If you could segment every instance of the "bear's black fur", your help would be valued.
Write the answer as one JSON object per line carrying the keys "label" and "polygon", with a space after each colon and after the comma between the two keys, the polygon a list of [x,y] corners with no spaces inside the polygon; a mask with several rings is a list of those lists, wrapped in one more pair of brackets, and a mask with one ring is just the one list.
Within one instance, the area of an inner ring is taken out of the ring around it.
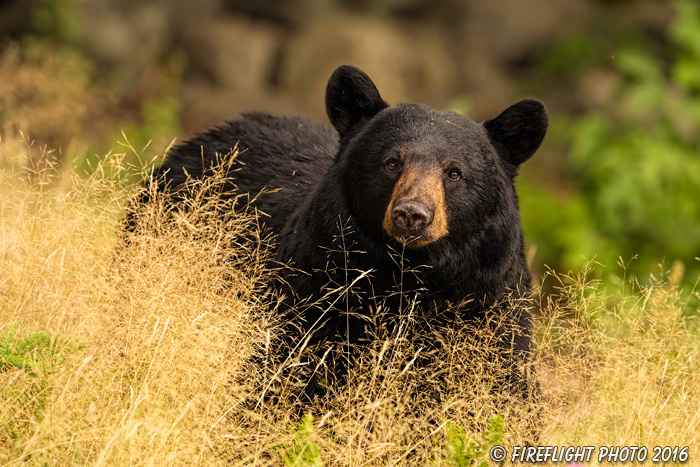
{"label": "bear's black fur", "polygon": [[[205,133],[171,150],[156,175],[161,177],[161,187],[176,191],[189,177],[204,177],[210,167],[237,145],[240,152],[235,164],[234,182],[225,191],[248,193],[251,199],[265,189],[253,204],[267,215],[265,222],[278,237],[276,260],[294,267],[284,269],[278,285],[303,312],[297,324],[314,341],[358,342],[365,334],[368,314],[380,303],[389,323],[398,316],[407,296],[418,300],[425,316],[449,321],[451,314],[437,316],[449,309],[467,320],[480,319],[488,309],[516,316],[514,327],[503,330],[503,341],[515,351],[527,354],[530,349],[530,315],[527,305],[530,282],[525,256],[518,201],[513,182],[519,166],[537,150],[546,133],[548,118],[545,107],[538,101],[526,100],[514,104],[494,119],[479,124],[454,112],[433,110],[418,104],[388,105],[382,98],[370,78],[354,66],[340,66],[329,79],[326,98],[327,114],[337,133],[317,123],[302,118],[253,113]],[[526,303],[513,306],[512,299]]]}

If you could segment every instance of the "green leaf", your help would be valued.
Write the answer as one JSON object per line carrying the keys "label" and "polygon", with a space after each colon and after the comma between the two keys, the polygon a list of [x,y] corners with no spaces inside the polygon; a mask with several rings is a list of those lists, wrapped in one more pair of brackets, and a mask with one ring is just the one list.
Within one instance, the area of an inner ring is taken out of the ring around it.
{"label": "green leaf", "polygon": [[313,416],[305,414],[300,421],[297,429],[293,430],[294,435],[291,445],[285,449],[282,456],[285,467],[321,467],[323,463],[319,446],[311,439],[316,435]]}
{"label": "green leaf", "polygon": [[488,420],[487,428],[481,435],[481,441],[468,436],[465,429],[461,423],[456,424],[451,421],[446,422],[445,431],[447,444],[442,448],[443,453],[441,457],[439,465],[444,465],[456,467],[469,467],[473,466],[482,467],[489,467],[488,452],[493,446],[503,443],[503,435],[505,424],[501,416],[498,414]]}
{"label": "green leaf", "polygon": [[14,369],[19,369],[34,377],[40,373],[49,374],[54,372],[63,362],[68,354],[83,347],[69,340],[53,337],[50,333],[42,331],[32,334],[21,340],[16,337],[21,321],[17,320],[7,328],[0,339],[0,371],[8,371]]}

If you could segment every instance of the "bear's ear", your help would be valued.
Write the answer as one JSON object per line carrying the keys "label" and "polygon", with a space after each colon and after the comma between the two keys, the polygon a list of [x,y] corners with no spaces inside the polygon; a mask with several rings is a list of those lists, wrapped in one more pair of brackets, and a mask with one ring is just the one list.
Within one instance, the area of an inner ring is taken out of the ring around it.
{"label": "bear's ear", "polygon": [[518,166],[530,158],[539,147],[546,133],[548,125],[548,113],[543,103],[532,99],[525,99],[511,106],[494,119],[483,122],[484,127],[492,144],[502,158],[513,165]]}
{"label": "bear's ear", "polygon": [[326,91],[326,110],[330,121],[342,138],[346,135],[359,123],[369,119],[385,108],[389,106],[381,97],[375,85],[366,73],[353,66],[343,65],[335,70],[329,80]]}

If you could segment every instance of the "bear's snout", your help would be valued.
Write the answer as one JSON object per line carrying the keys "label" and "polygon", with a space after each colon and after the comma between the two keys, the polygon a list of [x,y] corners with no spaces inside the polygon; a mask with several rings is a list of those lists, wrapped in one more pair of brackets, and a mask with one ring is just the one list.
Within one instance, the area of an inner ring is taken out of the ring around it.
{"label": "bear's snout", "polygon": [[392,208],[392,219],[397,231],[405,235],[419,235],[432,223],[433,217],[433,210],[421,202],[413,200],[401,200]]}
{"label": "bear's snout", "polygon": [[383,220],[383,229],[390,237],[412,249],[421,248],[447,235],[448,231],[443,182],[440,171],[432,170],[425,170],[423,166],[408,166],[404,170],[394,186],[391,198],[388,203]]}

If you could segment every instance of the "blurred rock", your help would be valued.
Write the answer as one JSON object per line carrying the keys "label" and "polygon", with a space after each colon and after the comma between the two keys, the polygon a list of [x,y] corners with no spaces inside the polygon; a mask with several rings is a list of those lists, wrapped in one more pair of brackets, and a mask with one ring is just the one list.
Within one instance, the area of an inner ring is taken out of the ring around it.
{"label": "blurred rock", "polygon": [[408,100],[419,101],[439,90],[443,93],[451,88],[454,66],[439,41],[425,33],[411,37],[390,23],[353,15],[330,15],[319,18],[291,39],[285,52],[280,79],[283,89],[305,98],[312,97],[322,104],[326,83],[333,70],[341,64],[352,64],[364,70],[374,80],[385,99],[391,103]]}
{"label": "blurred rock", "polygon": [[277,115],[300,115],[312,118],[322,122],[327,122],[323,108],[323,97],[317,99],[317,103],[310,101],[299,101],[289,94],[268,90],[257,92],[241,92],[233,90],[219,89],[213,93],[210,84],[201,82],[190,82],[183,89],[182,99],[184,109],[181,124],[184,138],[192,136],[214,126],[222,124],[224,121],[239,118],[241,113],[249,111],[262,111]]}
{"label": "blurred rock", "polygon": [[199,21],[184,24],[179,34],[179,42],[187,56],[189,72],[199,72],[220,87],[248,92],[265,88],[272,79],[273,67],[279,50],[280,32],[277,27],[243,17],[227,16],[203,18]]}
{"label": "blurred rock", "polygon": [[179,28],[184,22],[196,21],[200,18],[209,17],[215,17],[221,14],[224,9],[226,0],[165,0],[166,5],[172,12]]}
{"label": "blurred rock", "polygon": [[488,51],[486,54],[499,60],[513,60],[525,55],[569,31],[574,30],[586,23],[590,18],[591,9],[587,0],[530,0],[526,2],[519,0],[502,0],[498,2],[486,2],[472,1],[463,19],[463,36],[466,44],[470,49]]}
{"label": "blurred rock", "polygon": [[275,0],[222,0],[228,10],[237,14],[243,14],[259,20],[288,25],[298,25],[306,22],[309,18],[313,18],[319,10],[323,8],[326,1],[320,0],[287,0],[283,1]]}
{"label": "blurred rock", "polygon": [[108,71],[107,79],[118,89],[126,88],[149,64],[157,61],[168,49],[172,18],[165,2],[124,2],[113,0],[105,0],[97,2],[81,2],[77,10],[81,26],[79,46],[104,69]]}
{"label": "blurred rock", "polygon": [[3,37],[16,38],[32,30],[32,15],[37,2],[36,0],[6,0],[0,2],[0,46]]}
{"label": "blurred rock", "polygon": [[564,35],[583,27],[590,18],[590,5],[584,0],[535,0],[524,2],[517,0],[504,0],[500,2],[468,2],[453,34],[451,51],[459,65],[461,79],[459,89],[470,97],[473,118],[479,120],[493,117],[512,103],[514,98],[531,97],[535,96],[519,95],[517,86],[526,76],[513,76],[511,64],[527,62],[541,50]]}

